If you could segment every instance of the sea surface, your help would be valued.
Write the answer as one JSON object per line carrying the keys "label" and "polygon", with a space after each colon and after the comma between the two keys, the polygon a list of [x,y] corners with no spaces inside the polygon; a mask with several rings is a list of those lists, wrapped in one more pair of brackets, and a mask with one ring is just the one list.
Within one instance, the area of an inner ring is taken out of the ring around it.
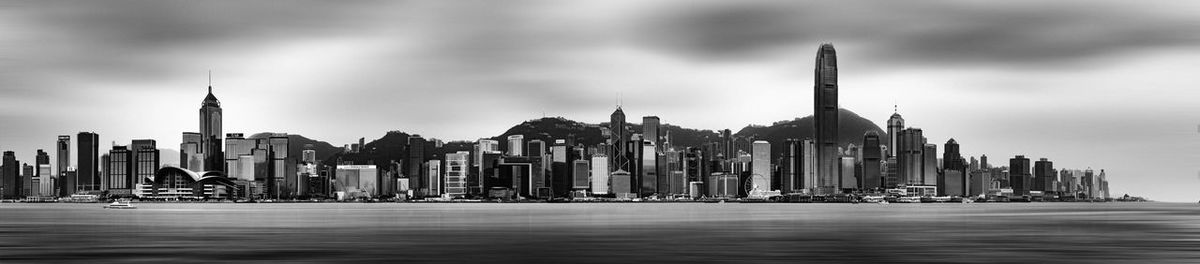
{"label": "sea surface", "polygon": [[341,203],[307,204],[208,204],[146,203],[133,210],[106,210],[99,204],[24,204],[0,203],[0,263],[46,262],[191,263],[267,261],[286,262],[525,263],[772,263],[844,263],[848,262],[929,263],[1200,263],[1200,204],[1169,203],[858,204],[720,204],[696,203],[488,204]]}

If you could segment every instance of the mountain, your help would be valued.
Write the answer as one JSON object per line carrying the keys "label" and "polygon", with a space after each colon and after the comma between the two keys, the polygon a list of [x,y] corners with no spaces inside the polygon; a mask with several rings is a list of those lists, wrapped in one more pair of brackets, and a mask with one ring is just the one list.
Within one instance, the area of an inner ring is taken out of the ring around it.
{"label": "mountain", "polygon": [[[500,135],[490,138],[498,141],[502,151],[507,150],[507,137],[511,135],[523,135],[525,143],[535,139],[542,140],[548,146],[552,145],[555,139],[565,139],[572,136],[578,144],[593,146],[606,141],[601,132],[601,127],[607,127],[609,123],[591,124],[575,121],[560,117],[549,117],[525,121],[512,127]],[[389,131],[381,138],[368,142],[361,153],[339,153],[328,158],[321,158],[328,162],[339,159],[357,164],[367,164],[384,165],[392,161],[402,161],[409,157],[407,142],[410,134],[398,131]],[[786,139],[792,138],[801,139],[813,136],[813,116],[777,122],[769,126],[747,126],[734,134],[739,137],[766,140],[772,144],[773,153],[780,153]],[[863,135],[868,131],[875,131],[881,135],[881,140],[886,140],[885,132],[874,123],[846,109],[841,109],[840,113],[839,145],[845,146],[849,144],[862,145]],[[669,133],[673,145],[681,147],[699,146],[707,142],[717,141],[719,137],[718,131],[686,128],[668,124],[662,124],[663,134]],[[472,149],[474,141],[453,141],[444,143],[437,151],[433,142],[427,143],[424,154],[429,159],[438,159],[445,153]],[[641,124],[627,123],[626,128],[632,133],[642,133]]]}
{"label": "mountain", "polygon": [[[748,126],[735,133],[735,135],[744,138],[752,137],[759,140],[765,140],[771,143],[774,149],[778,149],[788,138],[800,139],[813,137],[814,131],[813,127],[814,117],[810,115],[805,117],[775,123],[770,126]],[[886,144],[887,137],[885,131],[869,120],[858,115],[847,109],[839,109],[839,146],[844,146],[851,144],[858,146],[862,145],[864,134],[868,131],[874,131],[880,135],[882,144]]]}

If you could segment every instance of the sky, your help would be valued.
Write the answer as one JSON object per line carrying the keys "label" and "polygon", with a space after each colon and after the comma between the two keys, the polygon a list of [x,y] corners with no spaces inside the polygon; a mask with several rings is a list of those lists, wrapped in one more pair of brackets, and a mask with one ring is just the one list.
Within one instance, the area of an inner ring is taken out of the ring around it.
{"label": "sky", "polygon": [[198,109],[210,83],[223,106],[225,133],[287,132],[340,145],[398,130],[446,140],[469,140],[497,135],[519,122],[554,115],[589,123],[605,122],[619,101],[630,120],[654,114],[665,123],[700,129],[733,129],[811,115],[814,59],[820,44],[832,43],[838,51],[840,105],[882,126],[896,108],[910,126],[922,128],[929,141],[940,144],[954,137],[966,156],[988,155],[992,164],[1005,165],[1013,155],[1051,159],[1056,168],[1105,170],[1113,195],[1129,194],[1164,201],[1196,202],[1200,197],[1200,47],[1200,3],[1184,1],[649,1],[639,0],[563,1],[2,1],[0,10],[0,149],[15,151],[21,161],[32,161],[36,149],[53,150],[57,135],[91,131],[101,134],[101,150],[142,138],[156,139],[162,148],[177,148],[183,131],[199,131]]}

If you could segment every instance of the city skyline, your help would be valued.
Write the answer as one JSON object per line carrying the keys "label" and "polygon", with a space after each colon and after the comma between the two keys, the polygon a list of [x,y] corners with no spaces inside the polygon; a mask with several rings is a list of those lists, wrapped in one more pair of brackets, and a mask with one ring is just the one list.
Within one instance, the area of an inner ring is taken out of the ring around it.
{"label": "city skyline", "polygon": [[[773,121],[784,120],[810,115],[812,97],[807,96],[810,78],[808,71],[812,47],[820,43],[807,38],[789,39],[784,47],[740,47],[751,49],[722,55],[738,57],[695,58],[685,53],[675,60],[651,60],[671,66],[650,75],[657,76],[642,80],[634,85],[624,85],[601,81],[584,85],[567,83],[550,85],[532,93],[547,96],[502,96],[494,102],[473,101],[485,109],[500,109],[494,118],[468,114],[482,109],[467,108],[461,113],[415,117],[402,114],[406,112],[420,112],[421,107],[405,106],[383,107],[370,105],[385,102],[372,97],[382,90],[374,89],[341,91],[333,94],[321,94],[323,86],[338,87],[332,84],[310,86],[293,94],[282,84],[268,84],[278,81],[304,83],[291,75],[297,72],[284,71],[257,77],[252,74],[260,70],[236,70],[237,59],[222,62],[210,61],[216,74],[212,86],[223,101],[223,106],[227,112],[224,128],[225,132],[234,133],[282,132],[302,135],[338,145],[363,137],[373,138],[394,129],[423,135],[427,138],[439,138],[449,140],[471,140],[500,134],[511,125],[534,118],[543,110],[550,116],[561,116],[590,123],[601,123],[614,108],[611,102],[619,95],[629,119],[636,120],[638,116],[662,116],[663,123],[695,128],[718,130],[726,128],[740,129],[743,123],[768,124]],[[825,41],[836,43],[842,53],[840,66],[848,67],[841,78],[841,107],[854,111],[885,129],[886,116],[891,115],[894,105],[899,105],[899,112],[904,115],[906,127],[922,128],[931,143],[941,143],[953,137],[963,145],[962,157],[976,157],[983,154],[1003,160],[1020,154],[1034,160],[1044,157],[1054,160],[1056,167],[1084,169],[1088,167],[1108,170],[1115,195],[1127,193],[1168,201],[1195,201],[1195,191],[1187,192],[1197,186],[1195,164],[1197,141],[1193,123],[1164,124],[1160,118],[1134,117],[1111,114],[1111,110],[1091,112],[1085,102],[1108,106],[1124,103],[1132,105],[1122,109],[1143,113],[1160,102],[1177,109],[1160,109],[1147,115],[1182,114],[1197,120],[1195,112],[1187,113],[1186,109],[1196,109],[1191,103],[1197,98],[1180,85],[1163,87],[1133,88],[1151,90],[1145,95],[1138,93],[1124,93],[1114,90],[1114,86],[1100,86],[1105,99],[1087,101],[1086,97],[1094,94],[1076,90],[1068,91],[1043,90],[1048,88],[1022,88],[1014,92],[997,90],[1012,88],[986,88],[965,92],[949,89],[945,82],[962,81],[971,77],[980,81],[965,81],[977,84],[995,80],[1017,86],[1028,80],[998,77],[986,74],[988,70],[977,65],[959,65],[960,69],[948,69],[924,65],[905,70],[912,75],[898,76],[873,66],[875,51],[844,35],[852,41],[834,39]],[[38,71],[36,66],[26,68],[11,61],[2,63],[4,76],[16,81],[4,89],[7,100],[0,101],[4,116],[0,117],[0,149],[16,151],[19,161],[31,161],[36,149],[50,150],[54,146],[52,138],[58,135],[71,135],[81,131],[98,132],[101,142],[116,142],[121,146],[133,139],[148,138],[157,140],[170,149],[178,144],[179,132],[196,131],[194,103],[205,87],[204,73],[207,69],[185,62],[175,62],[171,73],[151,74],[150,80],[118,76],[135,80],[114,80],[112,76],[101,74],[104,69],[97,68],[69,69],[86,73],[76,81],[78,85],[98,88],[44,88],[50,91],[19,87],[49,87],[44,81],[17,76],[24,72],[32,72],[36,76],[55,74],[60,70]],[[1057,62],[1057,67],[1044,65],[1040,58],[1015,58],[1011,61],[996,59],[1002,71],[1015,71],[1011,75],[1019,77],[1048,77],[1034,72],[1058,68],[1075,69],[1058,71],[1069,77],[1091,76],[1103,82],[1109,78],[1101,74],[1120,73],[1130,69],[1149,66],[1153,69],[1186,66],[1176,64],[1187,61],[1174,52],[1167,61],[1175,64],[1156,66],[1164,58],[1154,57],[1155,53],[1130,58],[1118,51],[1099,51],[1094,54],[1087,54]],[[613,87],[655,87],[654,83],[692,77],[692,73],[717,73],[728,82],[701,87],[702,95],[692,95],[686,103],[672,102],[677,100],[647,100],[669,96],[682,96],[677,89],[642,91],[634,89],[627,90]],[[721,87],[746,87],[750,92],[736,93],[733,98],[744,98],[760,109],[734,108],[739,110],[725,117],[713,109],[696,109],[728,101],[710,97],[715,95],[730,96]],[[96,100],[130,97],[134,93],[145,93],[140,101],[152,101],[140,106],[163,111],[130,112],[120,106],[69,97],[81,95],[94,96]],[[402,105],[412,102],[428,101],[437,104],[455,103],[457,98],[422,97],[427,89],[401,89],[400,93],[419,95],[397,98],[395,103]],[[82,113],[77,106],[68,106],[63,110],[56,108],[33,108],[46,111],[43,115],[18,108],[30,102],[52,103],[57,102],[94,108],[94,112]],[[260,120],[249,117],[254,112],[269,109],[285,109],[279,121],[256,125]],[[386,81],[389,74],[376,72],[364,74],[315,71],[308,74],[336,76],[332,78],[353,78],[364,75]],[[1128,128],[1109,130],[1092,126],[1098,123],[1112,124],[1090,119],[1110,116],[1114,121],[1136,121]],[[901,85],[909,90],[887,91],[890,82],[906,79],[914,83],[932,82],[936,88],[914,89],[914,85]],[[1041,94],[1047,97],[1016,107],[998,107],[984,98],[1001,98],[994,100],[1002,101],[1029,100],[1033,94]],[[1138,153],[1162,153],[1165,157],[1150,159],[1165,163],[1161,167],[1143,164],[1121,164],[1140,162]],[[698,7],[695,13],[683,12],[679,16],[729,15],[723,9],[705,10]],[[384,117],[397,116],[390,122],[371,122],[377,124],[361,125],[362,120],[374,120],[380,116],[374,113],[380,111],[391,113]],[[919,94],[942,92],[957,99],[913,97],[904,91]],[[1102,67],[1081,65],[1096,60],[1104,62],[1120,61],[1131,64]],[[1046,131],[1008,131],[1016,124],[1025,124],[1029,127],[1045,127]],[[568,101],[579,105],[566,104],[554,106],[551,102],[525,101],[524,97],[556,99],[547,101]],[[167,87],[145,90],[113,88],[123,83],[139,86],[158,86]],[[1113,143],[1112,154],[1092,150],[1100,142]],[[524,94],[519,85],[503,85],[502,95],[509,93]],[[64,89],[71,95],[58,94],[66,101],[38,99]],[[200,19],[196,21],[181,21],[186,26],[206,26],[216,21]],[[1043,112],[1048,109],[1040,104],[1058,104],[1080,108],[1074,110],[1051,107],[1056,112]],[[1183,140],[1183,145],[1176,142],[1163,142],[1168,138],[1150,137],[1142,139],[1137,135],[1156,135],[1164,132],[1169,139]],[[978,109],[960,110],[965,117],[945,114],[971,105],[984,105]],[[315,51],[331,51],[318,46],[297,48],[292,52]],[[935,79],[947,72],[964,74],[948,81]],[[0,27],[13,27],[15,23],[25,27],[33,27],[5,19],[0,21]],[[723,47],[692,47],[700,50],[689,50],[685,48],[677,51],[707,53],[708,49]],[[553,71],[540,72],[535,78],[552,78],[559,74]],[[770,11],[749,5],[742,11],[752,13]],[[453,91],[448,94],[462,96],[462,93],[482,92],[483,87],[476,90]],[[610,68],[608,73],[592,78],[629,73]],[[262,66],[269,68],[273,66],[291,66],[274,60]],[[765,52],[770,55],[753,55],[745,57],[737,52]],[[579,89],[584,86],[579,95],[554,89]],[[480,132],[485,127],[496,131],[471,136],[462,136]],[[281,96],[285,102],[262,102],[264,98],[275,99]],[[204,56],[191,54],[181,57],[201,60]],[[108,54],[102,61],[114,61],[117,54]],[[671,77],[672,73],[690,73],[685,77]],[[63,111],[80,117],[62,118]],[[1049,83],[1070,84],[1061,78]],[[540,111],[529,105],[548,105]],[[336,61],[345,57],[333,56],[324,59]],[[206,3],[195,9],[215,8]],[[1032,70],[1011,69],[1034,65]],[[503,106],[513,106],[521,111],[506,110]],[[919,65],[928,62],[899,60]],[[1143,181],[1141,176],[1163,181]],[[5,43],[11,46],[13,38],[4,38]],[[315,110],[311,115],[297,109]],[[933,56],[930,60],[943,60],[948,58]],[[989,117],[987,122],[969,121]],[[466,123],[448,127],[443,123]],[[515,11],[517,15],[539,15]],[[371,103],[355,103],[354,99],[360,99]],[[1076,121],[1058,125],[1063,119]],[[780,5],[776,3],[757,3],[767,6]],[[395,78],[397,83],[406,83],[403,78]],[[1153,91],[1159,91],[1159,97],[1151,97]],[[1127,100],[1129,96],[1141,96],[1132,101]],[[220,55],[214,50],[209,50],[209,55]],[[80,119],[92,119],[102,121],[97,123]],[[906,65],[891,58],[893,64]],[[26,126],[14,126],[14,124],[33,123]],[[224,71],[233,76],[222,78]],[[354,91],[370,92],[361,96]],[[668,41],[667,45],[685,45]],[[768,97],[786,97],[782,101]],[[1175,143],[1164,149],[1163,143]],[[28,28],[21,28],[14,31],[26,32]],[[100,151],[106,150],[105,144],[101,143]],[[334,37],[326,36],[318,39],[328,40]],[[591,65],[576,69],[593,69]],[[321,124],[315,128],[306,123]],[[1133,154],[1131,158],[1117,153]],[[1198,55],[1190,50],[1185,55]],[[987,61],[974,61],[987,66]],[[146,118],[125,118],[146,115]],[[442,122],[442,120],[461,120],[453,122]],[[649,55],[656,57],[670,53]],[[757,66],[752,67],[739,64],[753,64]],[[1001,130],[999,134],[987,130]],[[477,7],[459,7],[468,10]],[[463,105],[472,105],[469,99]],[[996,127],[978,127],[992,124]],[[651,64],[657,68],[665,65]],[[637,54],[651,53],[644,50]],[[685,72],[680,68],[692,68]],[[1170,164],[1172,160],[1183,161]],[[486,73],[489,69],[477,70]],[[169,132],[160,135],[160,130]],[[26,122],[31,118],[37,122]],[[705,118],[714,115],[719,118]],[[357,107],[366,108],[353,111]],[[704,121],[714,119],[723,121]]]}

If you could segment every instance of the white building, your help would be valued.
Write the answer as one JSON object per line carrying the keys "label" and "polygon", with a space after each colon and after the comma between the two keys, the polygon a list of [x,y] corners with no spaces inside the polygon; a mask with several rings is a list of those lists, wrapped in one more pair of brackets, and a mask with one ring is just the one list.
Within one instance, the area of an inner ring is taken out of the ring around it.
{"label": "white building", "polygon": [[752,142],[752,153],[751,178],[755,189],[765,191],[769,190],[772,185],[771,178],[772,174],[771,167],[771,146],[767,141],[760,140]]}
{"label": "white building", "polygon": [[467,163],[470,153],[466,151],[458,151],[460,152],[446,154],[446,158],[445,179],[444,177],[445,186],[444,190],[446,195],[452,197],[461,197],[466,195],[466,176],[468,169]]}
{"label": "white building", "polygon": [[609,193],[609,176],[610,174],[608,164],[608,157],[603,154],[597,154],[592,156],[591,171],[591,185],[592,193],[601,195]]}
{"label": "white building", "polygon": [[377,187],[376,179],[378,175],[378,171],[375,165],[337,165],[335,173],[336,180],[335,187],[339,200],[350,199],[360,197],[370,197],[377,194]]}

